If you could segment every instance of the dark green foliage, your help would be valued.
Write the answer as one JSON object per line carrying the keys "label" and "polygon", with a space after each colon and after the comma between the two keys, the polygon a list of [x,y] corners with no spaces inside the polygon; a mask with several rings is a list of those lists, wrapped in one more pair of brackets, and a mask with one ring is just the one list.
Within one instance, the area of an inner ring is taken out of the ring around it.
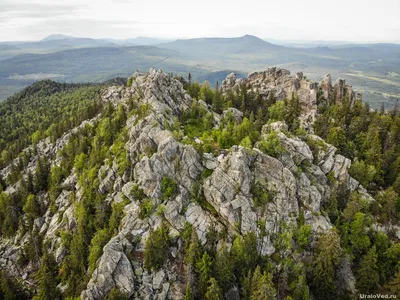
{"label": "dark green foliage", "polygon": [[202,100],[208,104],[212,104],[214,97],[215,93],[211,88],[210,84],[206,80],[201,86],[199,93],[199,101],[200,99]]}
{"label": "dark green foliage", "polygon": [[163,224],[155,230],[150,229],[149,236],[146,241],[145,247],[144,258],[144,265],[147,270],[150,271],[152,270],[155,271],[162,267],[168,257],[170,244],[169,229],[165,224]]}
{"label": "dark green foliage", "polygon": [[[205,197],[203,189],[199,183],[195,183],[192,187],[191,193],[190,194],[190,198],[191,202],[195,202],[201,206],[204,209],[211,213],[212,215],[217,216],[218,214],[216,210],[213,206],[213,205],[208,202]],[[206,170],[206,171],[202,173],[202,177],[206,176],[209,173],[213,173],[211,172],[206,172],[209,171],[213,171],[211,170]]]}
{"label": "dark green foliage", "polygon": [[273,157],[279,157],[283,152],[284,151],[279,138],[276,131],[272,131],[265,137],[266,138],[258,143],[258,148],[266,154]]}
{"label": "dark green foliage", "polygon": [[293,277],[293,281],[290,284],[290,289],[294,299],[305,300],[309,300],[310,298],[308,285],[305,266],[301,263],[294,265]]}
{"label": "dark green foliage", "polygon": [[97,231],[93,238],[92,237],[91,244],[89,250],[88,265],[88,269],[91,274],[95,269],[97,260],[98,260],[103,252],[103,248],[109,240],[110,239],[110,235],[109,230],[105,229],[104,229]]}
{"label": "dark green foliage", "polygon": [[361,254],[365,252],[369,247],[371,243],[370,239],[367,233],[367,227],[371,222],[367,216],[361,212],[357,212],[354,216],[354,219],[350,226],[349,240],[352,247],[353,253],[357,254]]}
{"label": "dark green foliage", "polygon": [[15,233],[18,228],[19,222],[19,215],[22,210],[20,198],[22,196],[16,193],[10,195],[3,192],[0,195],[0,225],[1,235],[5,237],[11,237]]}
{"label": "dark green foliage", "polygon": [[208,287],[208,283],[211,277],[213,260],[210,255],[206,252],[204,252],[201,258],[197,261],[195,266],[196,270],[196,271],[199,275],[200,280],[199,284],[200,286],[200,290],[204,296],[205,293],[206,294]]}
{"label": "dark green foliage", "polygon": [[301,249],[305,249],[309,246],[311,235],[311,225],[303,225],[299,227],[297,234],[297,242],[299,246]]}
{"label": "dark green foliage", "polygon": [[213,171],[212,169],[203,169],[205,170],[201,173],[201,177],[203,180],[210,176],[212,176],[210,175],[214,172]]}
{"label": "dark green foliage", "polygon": [[301,112],[301,108],[298,96],[296,94],[292,93],[292,95],[291,99],[286,101],[284,116],[285,115],[284,121],[288,124],[289,128],[289,130],[293,132],[298,128],[299,128],[299,117]]}
{"label": "dark green foliage", "polygon": [[4,272],[0,271],[0,299],[3,300],[22,300],[29,299],[31,298],[29,294],[24,288],[22,284],[15,278],[10,277],[6,274]]}
{"label": "dark green foliage", "polygon": [[38,262],[43,254],[43,248],[42,246],[44,234],[40,234],[37,229],[34,229],[30,232],[28,242],[25,244],[20,253],[18,262],[20,266],[22,266],[30,262]]}
{"label": "dark green foliage", "polygon": [[162,177],[161,186],[162,197],[165,201],[166,200],[174,196],[175,196],[178,191],[178,186],[176,182],[172,179],[167,176]]}
{"label": "dark green foliage", "polygon": [[274,285],[272,281],[272,274],[266,272],[262,272],[260,266],[257,266],[253,272],[249,271],[243,282],[243,289],[242,291],[243,295],[243,299],[248,300],[256,300],[271,299],[275,299],[276,291]]}
{"label": "dark green foliage", "polygon": [[376,192],[378,186],[385,188],[393,186],[396,191],[396,181],[400,174],[399,160],[400,154],[400,114],[396,111],[383,114],[370,110],[367,104],[356,102],[352,107],[349,100],[345,100],[339,103],[326,103],[318,108],[321,114],[314,125],[316,133],[330,143],[339,148],[340,153],[350,158],[357,158],[350,170],[350,174],[362,183],[367,188],[372,192]]}
{"label": "dark green foliage", "polygon": [[400,271],[398,271],[394,278],[384,286],[384,291],[393,295],[399,296],[400,294]]}
{"label": "dark green foliage", "polygon": [[[201,255],[201,245],[196,231],[194,227],[191,226],[191,227],[187,229],[186,237],[185,250],[185,255],[184,260],[187,265],[190,266],[194,267],[197,261],[200,259]],[[189,234],[189,230],[191,229],[190,236]]]}
{"label": "dark green foliage", "polygon": [[381,206],[379,208],[379,214],[378,216],[381,223],[387,224],[391,224],[397,221],[400,217],[400,197],[398,193],[396,193],[392,187],[388,188],[388,189],[381,192],[377,194],[376,198]]}
{"label": "dark green foliage", "polygon": [[38,192],[47,190],[49,185],[50,165],[46,158],[43,157],[38,160],[36,166],[34,178],[34,189],[35,193],[39,193]]}
{"label": "dark green foliage", "polygon": [[277,101],[276,103],[268,108],[268,112],[269,116],[272,121],[284,121],[285,117],[285,102],[283,101]]}
{"label": "dark green foliage", "polygon": [[249,271],[253,270],[259,264],[260,260],[258,252],[258,248],[257,237],[255,233],[251,232],[250,233],[246,233],[243,237],[239,236],[234,240],[231,250],[232,257],[235,264],[235,269],[236,277],[239,278],[246,275]]}
{"label": "dark green foliage", "polygon": [[39,270],[37,274],[37,277],[39,281],[39,290],[37,295],[32,299],[39,300],[52,300],[60,298],[60,293],[57,287],[58,281],[58,266],[55,260],[53,255],[47,252],[45,244],[45,249]]}
{"label": "dark green foliage", "polygon": [[258,206],[262,206],[266,204],[271,200],[268,192],[267,188],[258,182],[257,182],[253,184],[251,188],[251,192],[253,196],[254,205],[258,207]]}
{"label": "dark green foliage", "polygon": [[1,175],[0,176],[0,193],[6,188],[6,184]]}
{"label": "dark green foliage", "polygon": [[93,117],[99,110],[100,106],[99,97],[100,87],[84,85],[58,83],[48,80],[35,83],[17,94],[11,97],[6,101],[0,103],[0,167],[6,165],[13,158],[17,157],[22,150],[32,142],[37,143],[41,138],[50,137],[53,141],[60,136],[67,130],[79,124],[84,120]]}
{"label": "dark green foliage", "polygon": [[226,292],[231,286],[235,282],[234,273],[234,265],[232,262],[232,257],[228,251],[225,245],[223,245],[216,254],[215,259],[215,263],[214,265],[216,278],[222,290]]}
{"label": "dark green foliage", "polygon": [[146,195],[144,193],[142,189],[138,187],[139,186],[135,184],[132,188],[130,192],[130,193],[136,201],[140,201],[144,199]]}
{"label": "dark green foliage", "polygon": [[318,298],[331,299],[335,299],[336,286],[335,285],[336,272],[341,261],[342,250],[340,244],[340,237],[335,230],[331,230],[331,231],[323,235],[319,239],[315,249],[316,255],[313,262],[312,279],[312,286],[313,292]]}
{"label": "dark green foliage", "polygon": [[54,204],[56,199],[59,195],[61,191],[61,183],[64,178],[64,175],[61,167],[57,166],[55,166],[51,168],[49,180],[49,196],[52,204]]}
{"label": "dark green foliage", "polygon": [[209,287],[208,285],[207,291],[205,295],[205,299],[210,300],[221,300],[223,299],[222,295],[222,291],[218,284],[218,283],[215,278],[210,278],[209,283],[208,281]]}
{"label": "dark green foliage", "polygon": [[217,83],[214,95],[212,102],[212,106],[214,111],[220,114],[223,110],[223,98],[222,93],[218,87],[218,81]]}
{"label": "dark green foliage", "polygon": [[350,169],[349,170],[349,174],[361,183],[364,187],[368,187],[370,183],[371,182],[372,182],[376,174],[376,170],[374,166],[372,165],[368,165],[363,161],[357,161],[352,164]]}
{"label": "dark green foliage", "polygon": [[29,194],[23,207],[23,212],[27,215],[32,219],[33,219],[37,218],[40,214],[40,205],[37,200],[35,195],[31,194]]}
{"label": "dark green foliage", "polygon": [[373,246],[362,259],[360,264],[360,268],[358,272],[358,276],[357,285],[358,289],[364,293],[368,293],[373,291],[377,287],[379,282],[379,278],[377,262],[377,257],[376,248],[377,247]]}
{"label": "dark green foliage", "polygon": [[117,203],[113,203],[112,206],[112,210],[108,225],[108,229],[111,235],[112,234],[113,235],[117,230],[121,220],[124,214],[123,215],[123,210],[125,206],[129,204],[129,200],[127,199],[126,198],[123,202]]}
{"label": "dark green foliage", "polygon": [[113,288],[106,297],[105,300],[127,300],[129,299],[128,295],[124,293],[117,288]]}
{"label": "dark green foliage", "polygon": [[183,300],[194,300],[194,298],[191,286],[190,287],[190,283],[188,283],[186,287],[185,294]]}
{"label": "dark green foliage", "polygon": [[140,209],[139,217],[142,219],[149,217],[152,211],[153,211],[154,205],[152,201],[148,199],[146,199],[142,201],[139,206],[140,208]]}

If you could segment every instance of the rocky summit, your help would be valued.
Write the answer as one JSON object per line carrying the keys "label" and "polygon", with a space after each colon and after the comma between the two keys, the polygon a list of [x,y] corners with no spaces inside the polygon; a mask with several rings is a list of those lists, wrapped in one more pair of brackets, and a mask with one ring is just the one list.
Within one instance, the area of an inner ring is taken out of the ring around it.
{"label": "rocky summit", "polygon": [[[153,69],[146,73],[137,72],[130,77],[126,86],[103,87],[97,100],[101,108],[93,115],[55,137],[44,136],[20,151],[27,158],[14,181],[13,171],[22,158],[19,154],[0,170],[3,180],[2,209],[17,216],[10,230],[5,222],[1,224],[0,249],[0,268],[5,282],[17,281],[21,295],[36,295],[37,299],[126,299],[340,299],[351,298],[361,292],[386,288],[385,283],[395,281],[400,233],[396,216],[385,222],[379,215],[386,203],[379,200],[384,191],[354,175],[354,162],[361,161],[348,153],[332,134],[326,139],[315,126],[323,113],[321,106],[346,106],[350,110],[362,106],[360,96],[341,80],[334,86],[328,74],[321,83],[312,82],[299,73],[293,76],[285,69],[271,68],[239,80],[232,72],[217,90]],[[376,252],[389,256],[385,270],[378,269]],[[377,281],[366,283],[363,274],[366,268],[379,277]],[[43,157],[47,165],[46,184],[40,185]],[[5,199],[21,203],[14,211]],[[251,111],[252,98],[261,103]],[[30,180],[34,187],[26,193]],[[53,296],[42,294],[53,289]],[[226,105],[231,96],[233,105]],[[367,264],[368,258],[376,264]]]}

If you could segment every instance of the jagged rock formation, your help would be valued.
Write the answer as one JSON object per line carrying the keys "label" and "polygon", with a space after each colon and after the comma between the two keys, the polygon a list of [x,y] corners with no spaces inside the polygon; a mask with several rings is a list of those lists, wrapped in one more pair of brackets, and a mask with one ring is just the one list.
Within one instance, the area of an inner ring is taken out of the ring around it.
{"label": "jagged rock formation", "polygon": [[340,101],[347,97],[352,104],[357,100],[361,100],[361,94],[354,92],[351,86],[345,84],[345,80],[339,79],[337,83],[333,86],[330,74],[327,74],[320,83],[310,81],[304,77],[302,72],[296,73],[296,76],[291,76],[288,70],[273,67],[261,72],[256,72],[249,74],[248,78],[243,78],[237,79],[234,73],[229,74],[226,79],[222,82],[221,88],[224,94],[230,90],[237,91],[243,84],[249,90],[259,93],[265,101],[271,94],[277,99],[281,100],[286,98],[290,99],[294,93],[298,96],[301,106],[301,114],[300,119],[302,126],[312,132],[312,125],[317,116],[317,102],[319,93],[322,93],[322,97],[327,101],[331,96],[334,101]]}
{"label": "jagged rock formation", "polygon": [[353,91],[352,86],[346,84],[344,79],[338,79],[336,84],[332,85],[331,75],[327,74],[323,79],[320,84],[323,93],[323,97],[328,100],[331,95],[333,101],[341,101],[346,98],[350,101],[352,107],[356,100],[361,100],[362,96],[360,93]]}
{"label": "jagged rock formation", "polygon": [[[360,184],[348,174],[350,160],[336,153],[336,148],[310,133],[307,137],[321,145],[319,150],[313,152],[305,141],[285,134],[285,123],[266,124],[263,129],[264,136],[274,130],[284,150],[278,158],[268,156],[257,148],[249,149],[237,145],[215,156],[210,153],[198,153],[193,146],[179,142],[165,124],[173,122],[173,118],[190,107],[193,101],[183,88],[181,83],[160,71],[152,70],[147,74],[134,73],[131,87],[112,87],[103,93],[103,102],[126,103],[132,99],[138,103],[149,105],[148,114],[140,119],[136,114],[127,120],[128,141],[125,146],[129,154],[129,159],[133,173],[118,175],[118,164],[105,162],[99,171],[100,192],[107,195],[107,201],[119,203],[124,196],[130,200],[116,235],[107,243],[86,287],[81,295],[82,299],[103,299],[114,287],[137,299],[183,299],[185,283],[177,264],[182,247],[181,235],[186,222],[193,225],[203,246],[207,241],[207,231],[212,227],[218,232],[227,232],[227,243],[232,243],[234,235],[255,232],[259,239],[259,251],[264,255],[271,255],[276,251],[275,238],[282,230],[282,221],[290,225],[304,212],[305,222],[312,226],[312,239],[314,243],[319,234],[326,232],[333,226],[328,217],[321,213],[321,207],[339,187],[349,192],[356,191],[368,201],[375,201]],[[236,79],[233,73],[222,83],[222,90],[226,92],[243,84],[267,98],[270,92],[280,100],[296,92],[302,106],[302,118],[304,126],[309,126],[316,118],[318,84],[307,81],[300,72],[293,78],[287,70],[272,68],[263,72],[253,73],[246,79]],[[39,232],[44,234],[44,240],[49,241],[57,262],[61,262],[66,253],[56,232],[63,230],[72,231],[76,229],[75,206],[67,199],[74,190],[78,203],[83,195],[75,174],[71,174],[62,184],[62,191],[56,201],[56,212],[52,213],[49,208],[45,214],[33,221]],[[143,253],[150,230],[160,226],[164,218],[169,225],[172,242],[170,259],[158,272],[148,272],[143,265]],[[11,240],[2,240],[0,246],[0,267],[13,275],[28,280],[34,266],[18,267],[18,252],[29,239],[26,233]],[[39,155],[46,155],[54,165],[58,163],[57,150],[64,148],[70,132],[53,143],[47,140],[37,145],[41,150],[31,161],[32,170]],[[155,211],[145,218],[140,217],[140,202],[131,192],[134,186],[139,187],[155,207],[164,207],[163,216]],[[354,94],[342,81],[333,88],[328,76],[321,85],[325,98],[334,90],[339,98]],[[340,283],[342,289],[355,293],[354,278],[348,263],[343,262]],[[177,193],[169,199],[162,198],[161,181],[166,175],[177,183]],[[253,185],[261,186],[272,197],[263,209],[255,205]],[[214,212],[189,198],[195,184],[200,184],[206,202],[213,207]],[[223,116],[215,114],[215,126]],[[201,176],[206,170],[210,174],[202,181]],[[6,191],[11,193],[18,188],[18,184]],[[242,117],[239,111],[234,111],[236,119]],[[44,193],[42,202],[46,203],[48,195]],[[5,175],[10,171],[6,168],[0,172]]]}
{"label": "jagged rock formation", "polygon": [[237,90],[241,85],[245,85],[248,89],[258,93],[266,100],[271,93],[277,99],[281,100],[285,98],[291,98],[292,94],[296,94],[299,98],[302,109],[301,119],[303,126],[310,128],[310,125],[315,121],[317,109],[317,102],[318,84],[306,80],[301,72],[297,73],[295,77],[291,76],[288,70],[273,67],[261,72],[256,72],[249,74],[248,78],[237,79],[234,73],[228,75],[221,85],[222,91],[226,93],[229,90]]}

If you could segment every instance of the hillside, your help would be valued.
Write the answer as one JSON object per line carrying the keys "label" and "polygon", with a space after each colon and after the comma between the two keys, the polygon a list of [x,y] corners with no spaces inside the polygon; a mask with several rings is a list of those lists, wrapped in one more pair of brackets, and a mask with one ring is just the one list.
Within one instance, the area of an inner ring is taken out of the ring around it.
{"label": "hillside", "polygon": [[[127,78],[131,71],[137,69],[141,70],[156,66],[165,69],[172,69],[178,72],[187,74],[188,68],[178,62],[172,63],[167,59],[174,56],[176,52],[171,50],[154,47],[144,46],[135,46],[133,47],[108,47],[76,49],[68,50],[45,54],[23,54],[0,62],[0,99],[10,96],[6,89],[8,88],[14,91],[41,79],[50,79],[65,82],[102,82],[118,76]],[[195,74],[197,68],[193,68]]]}
{"label": "hillside", "polygon": [[0,104],[0,153],[0,289],[0,298],[35,299],[334,299],[352,299],[362,293],[400,295],[400,114],[397,109],[390,112],[374,112],[361,102],[359,94],[343,81],[333,84],[329,75],[319,84],[309,80],[300,72],[293,76],[286,69],[270,68],[239,79],[234,73],[228,75],[217,90],[153,69],[146,73],[135,72],[123,86],[78,85],[60,84],[49,80],[36,83]]}
{"label": "hillside", "polygon": [[240,53],[244,52],[274,49],[275,50],[284,48],[283,47],[272,44],[254,36],[246,35],[245,36],[236,38],[200,38],[185,40],[179,40],[169,43],[160,44],[159,46],[163,48],[183,51],[185,53],[196,56],[197,52],[203,54],[205,53],[219,56],[226,53]]}
{"label": "hillside", "polygon": [[[175,41],[166,43],[159,39],[141,38],[121,40],[76,38],[65,36],[47,39],[43,41],[17,44],[22,49],[10,50],[0,50],[0,99],[5,99],[13,93],[32,83],[31,77],[41,73],[42,79],[51,79],[64,82],[100,82],[118,76],[127,77],[132,70],[144,71],[152,66],[183,76],[190,72],[195,80],[202,81],[205,77],[222,79],[212,75],[225,70],[234,70],[238,73],[246,73],[276,65],[294,72],[302,70],[308,78],[318,81],[322,80],[324,74],[330,73],[334,78],[344,78],[357,90],[363,94],[363,99],[374,108],[380,108],[382,104],[387,108],[392,109],[400,95],[400,46],[396,44],[359,44],[327,45],[304,48],[274,45],[254,36],[247,35],[235,38],[201,38]],[[154,46],[131,47],[132,44],[150,44]],[[213,86],[217,82],[210,82]]]}

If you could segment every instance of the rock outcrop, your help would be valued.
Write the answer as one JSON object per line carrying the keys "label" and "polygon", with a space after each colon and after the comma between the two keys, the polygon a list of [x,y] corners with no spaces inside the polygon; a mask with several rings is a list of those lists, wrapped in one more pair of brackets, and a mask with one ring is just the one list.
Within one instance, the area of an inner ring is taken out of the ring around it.
{"label": "rock outcrop", "polygon": [[356,101],[361,101],[362,96],[360,93],[353,91],[352,86],[346,84],[344,79],[338,79],[336,83],[333,86],[332,84],[331,74],[327,74],[323,79],[320,84],[321,89],[323,98],[327,100],[339,102],[346,98],[350,103],[352,107]]}
{"label": "rock outcrop", "polygon": [[304,77],[302,72],[296,73],[296,76],[292,76],[288,70],[273,67],[261,72],[257,72],[249,74],[248,78],[244,78],[238,79],[234,73],[229,74],[226,79],[222,82],[221,88],[223,93],[230,91],[237,92],[241,86],[245,86],[247,90],[259,93],[264,100],[267,100],[270,95],[274,96],[277,100],[287,99],[291,99],[294,94],[298,96],[301,106],[301,114],[300,119],[301,125],[311,133],[313,132],[312,125],[317,116],[317,105],[319,93],[326,100],[331,99],[339,102],[347,98],[353,106],[356,100],[361,100],[361,94],[353,91],[352,86],[346,85],[345,80],[339,79],[337,83],[332,85],[331,75],[327,74],[320,83],[312,82]]}
{"label": "rock outcrop", "polygon": [[304,78],[302,72],[298,73],[295,77],[291,76],[288,70],[273,67],[261,72],[257,72],[249,74],[248,78],[237,79],[234,73],[228,75],[226,79],[222,83],[221,88],[224,93],[230,90],[235,91],[239,89],[243,85],[245,85],[247,89],[259,93],[264,100],[267,100],[270,94],[271,94],[277,99],[281,100],[286,98],[290,100],[294,93],[298,96],[302,109],[300,118],[303,126],[311,130],[311,124],[315,121],[317,109],[317,102],[318,84],[311,82]]}
{"label": "rock outcrop", "polygon": [[[124,199],[128,199],[123,218],[116,233],[106,244],[87,285],[81,295],[82,299],[103,299],[114,288],[136,299],[183,299],[185,283],[177,263],[183,250],[182,232],[186,223],[192,224],[197,233],[201,244],[206,245],[209,230],[226,234],[227,244],[232,243],[234,236],[254,231],[259,239],[259,252],[264,255],[271,255],[276,252],[276,238],[286,226],[295,226],[300,214],[304,214],[305,223],[311,225],[313,241],[333,227],[327,215],[321,214],[322,206],[339,187],[358,192],[369,201],[374,201],[364,188],[348,174],[351,161],[336,153],[336,149],[310,133],[307,138],[319,142],[320,148],[312,151],[304,139],[289,136],[286,132],[287,127],[284,121],[265,125],[262,138],[267,139],[267,132],[275,131],[284,151],[277,157],[272,157],[259,150],[257,144],[253,150],[236,145],[216,155],[212,153],[198,153],[194,146],[180,142],[168,128],[176,116],[189,108],[193,101],[180,82],[161,72],[153,69],[147,74],[134,73],[131,87],[112,87],[103,93],[103,101],[115,104],[135,101],[136,105],[146,105],[146,111],[143,115],[133,114],[126,123],[128,140],[125,145],[131,167],[130,174],[120,174],[115,162],[105,161],[97,175],[99,182],[99,192],[105,195],[108,203],[122,203]],[[310,127],[316,116],[318,85],[305,79],[301,72],[293,78],[287,70],[271,68],[265,71],[251,74],[247,79],[237,79],[233,73],[222,84],[222,91],[234,90],[242,84],[266,98],[272,93],[278,99],[289,97],[294,93],[298,95],[302,108],[302,123]],[[35,225],[51,245],[59,264],[66,255],[57,232],[61,230],[73,231],[76,227],[75,206],[69,200],[69,195],[75,191],[77,203],[83,198],[76,176],[72,173],[62,184],[62,191],[56,202],[56,213],[49,211],[35,221]],[[160,270],[152,272],[145,270],[143,262],[144,247],[151,229],[157,229],[164,222],[168,223],[171,241],[169,260]],[[24,243],[24,238],[0,242],[0,268],[26,279],[31,271],[28,267],[21,271],[17,266],[17,253]],[[346,289],[354,292],[354,277],[347,262],[343,262],[339,280]],[[133,187],[141,189],[154,208],[146,217],[141,216],[141,199],[136,199],[132,192]],[[50,150],[42,150],[56,163],[56,151],[66,145],[67,134],[53,144],[46,142]],[[163,197],[161,183],[165,176],[176,182],[176,193],[168,198]],[[262,208],[255,201],[258,188],[269,194]],[[329,76],[320,87],[327,96],[332,89],[331,80]],[[230,113],[239,123],[243,115],[239,110],[231,109],[223,114]],[[192,192],[195,187],[203,197],[203,202],[192,200]],[[232,299],[238,299],[238,290],[234,286],[228,293]],[[344,96],[351,92],[348,88],[342,91],[338,86],[340,94]],[[216,115],[215,126],[222,116]]]}

